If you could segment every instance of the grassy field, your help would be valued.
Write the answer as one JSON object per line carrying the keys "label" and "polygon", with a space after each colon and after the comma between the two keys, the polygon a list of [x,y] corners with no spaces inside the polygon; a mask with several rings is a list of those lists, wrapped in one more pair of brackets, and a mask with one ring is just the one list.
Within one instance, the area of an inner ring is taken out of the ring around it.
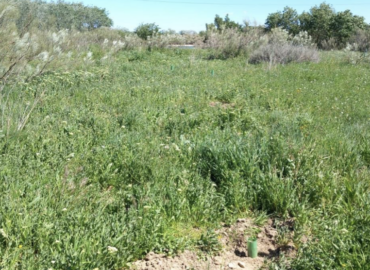
{"label": "grassy field", "polygon": [[[370,65],[363,63],[351,65],[333,53],[324,53],[320,63],[289,64],[285,66],[249,65],[243,57],[230,60],[207,60],[207,52],[194,50],[168,50],[164,51],[121,52],[110,64],[96,63],[86,70],[47,74],[27,84],[12,85],[5,89],[2,101],[0,141],[0,269],[120,269],[151,251],[173,254],[183,249],[195,247],[200,238],[204,239],[208,228],[217,228],[221,222],[232,223],[238,217],[249,215],[259,218],[268,215],[282,220],[294,218],[294,243],[298,249],[298,255],[291,263],[291,269],[368,269],[370,261],[370,139]],[[285,269],[284,263],[277,262],[276,269]],[[280,239],[283,246],[285,231],[281,231]],[[308,238],[308,243],[302,243],[302,237]]]}

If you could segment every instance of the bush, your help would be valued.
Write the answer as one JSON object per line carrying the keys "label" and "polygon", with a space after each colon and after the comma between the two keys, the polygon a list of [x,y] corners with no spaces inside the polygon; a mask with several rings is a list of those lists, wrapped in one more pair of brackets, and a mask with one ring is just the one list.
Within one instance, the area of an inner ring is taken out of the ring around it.
{"label": "bush", "polygon": [[247,53],[257,47],[262,43],[266,43],[266,39],[262,37],[262,32],[257,28],[244,33],[234,29],[226,29],[220,33],[215,31],[208,31],[206,37],[206,41],[204,47],[207,48],[214,49],[215,53],[214,58],[219,58],[224,59],[236,57]]}
{"label": "bush", "polygon": [[286,64],[292,62],[319,62],[319,55],[317,50],[315,49],[303,46],[295,46],[291,44],[268,44],[263,46],[262,46],[254,52],[252,54],[249,60],[249,62],[253,64],[257,64],[263,62],[268,62],[272,64]]}
{"label": "bush", "polygon": [[349,43],[355,45],[359,51],[364,52],[368,51],[370,48],[370,30],[364,30],[358,29],[354,35],[350,38]]}
{"label": "bush", "polygon": [[138,26],[135,30],[135,32],[140,38],[144,40],[148,40],[148,37],[152,37],[158,34],[160,29],[159,26],[154,23],[148,23],[146,24],[142,24]]}
{"label": "bush", "polygon": [[251,54],[249,61],[250,63],[255,64],[263,62],[268,62],[271,64],[286,64],[292,62],[319,62],[319,57],[318,52],[314,43],[312,43],[312,39],[307,32],[299,32],[296,36],[289,35],[288,31],[284,29],[280,28],[273,28],[268,38],[268,43],[261,46]]}

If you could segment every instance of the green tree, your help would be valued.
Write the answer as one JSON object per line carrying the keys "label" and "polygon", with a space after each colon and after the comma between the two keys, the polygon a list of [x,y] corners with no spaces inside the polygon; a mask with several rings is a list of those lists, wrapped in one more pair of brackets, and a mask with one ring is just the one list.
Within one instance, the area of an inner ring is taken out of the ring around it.
{"label": "green tree", "polygon": [[312,38],[315,43],[319,46],[323,41],[331,38],[332,31],[331,27],[331,23],[335,15],[334,9],[328,4],[323,3],[318,6],[311,8],[309,13],[304,13],[300,16],[301,30],[307,31]]}
{"label": "green tree", "polygon": [[134,32],[142,39],[147,41],[148,37],[152,37],[157,34],[158,34],[160,29],[159,26],[154,23],[147,23],[145,24],[141,24],[136,28]]}
{"label": "green tree", "polygon": [[31,27],[36,27],[41,30],[49,30],[58,31],[64,29],[75,29],[80,31],[87,30],[91,30],[102,27],[110,27],[113,25],[113,21],[109,18],[108,13],[105,9],[99,8],[95,6],[86,6],[81,3],[70,3],[60,0],[57,2],[52,2],[24,0],[8,0],[8,2],[15,6],[19,13],[19,16],[16,23],[18,30],[22,30],[22,32],[28,32]]}
{"label": "green tree", "polygon": [[242,30],[243,28],[243,26],[242,25],[231,20],[228,14],[227,14],[224,19],[222,18],[218,15],[215,16],[214,23],[212,24],[206,24],[206,27],[207,31],[212,31],[215,29],[220,32],[221,32],[226,29],[233,29]]}
{"label": "green tree", "polygon": [[356,32],[359,29],[365,29],[366,25],[363,17],[355,16],[348,10],[342,12],[338,12],[333,18],[330,24],[331,34],[335,39],[339,46],[343,47]]}
{"label": "green tree", "polygon": [[55,26],[56,30],[67,29],[87,30],[91,30],[102,27],[110,27],[113,25],[113,21],[108,17],[108,12],[104,9],[93,6],[94,7],[85,6],[81,3],[68,3],[63,1],[59,1],[56,3],[45,4],[48,11],[48,16],[50,21],[54,23],[50,24]]}
{"label": "green tree", "polygon": [[299,16],[296,10],[292,8],[288,7],[285,7],[283,11],[273,13],[269,14],[267,18],[265,23],[266,27],[267,30],[271,30],[274,28],[280,27],[286,30],[291,34],[298,34],[300,30],[300,25]]}

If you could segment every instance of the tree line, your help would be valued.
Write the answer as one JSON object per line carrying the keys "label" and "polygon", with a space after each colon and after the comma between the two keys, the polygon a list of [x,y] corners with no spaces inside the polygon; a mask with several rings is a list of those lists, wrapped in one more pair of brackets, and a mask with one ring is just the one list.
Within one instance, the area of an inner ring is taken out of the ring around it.
{"label": "tree line", "polygon": [[[312,37],[312,41],[321,49],[331,49],[335,48],[340,49],[346,46],[347,42],[354,43],[362,43],[361,51],[369,48],[370,34],[370,25],[366,23],[364,17],[354,15],[349,9],[341,12],[336,12],[332,6],[324,2],[317,6],[312,7],[308,12],[303,12],[300,14],[293,8],[287,6],[281,11],[274,12],[268,15],[264,26],[260,26],[264,31],[269,32],[275,28],[281,28],[286,30],[293,36],[305,31]],[[26,33],[32,28],[38,28],[39,30],[58,31],[65,29],[81,31],[88,31],[103,27],[112,27],[113,23],[106,9],[93,6],[87,6],[81,3],[72,3],[61,0],[49,2],[41,0],[0,0],[0,6],[10,6],[15,9],[14,16],[16,24],[21,36]],[[241,24],[231,20],[228,14],[223,18],[218,15],[216,15],[213,23],[206,24],[206,31],[200,31],[200,36],[207,37],[206,33],[214,31],[221,32],[226,29],[235,29],[241,32],[246,32],[252,28],[247,22]],[[154,23],[145,23],[138,26],[134,31],[139,37],[145,40],[150,36],[173,33],[173,30],[163,31],[159,26]],[[0,24],[2,19],[0,15]]]}
{"label": "tree line", "polygon": [[[281,11],[270,13],[267,18],[263,27],[266,32],[270,32],[275,28],[281,28],[287,31],[293,36],[297,35],[301,32],[307,32],[311,37],[313,42],[321,49],[331,49],[336,48],[340,49],[346,46],[347,42],[360,43],[370,43],[370,25],[366,23],[364,17],[355,15],[349,10],[341,12],[336,12],[332,6],[324,2],[317,6],[312,7],[309,11],[298,14],[297,10],[287,6]],[[213,23],[206,24],[206,31],[215,31],[222,32],[223,30],[232,28],[244,32],[251,28],[247,22],[240,24],[231,20],[227,14],[224,19],[216,15]],[[369,44],[364,46],[368,50]]]}
{"label": "tree line", "polygon": [[330,4],[323,3],[318,6],[312,7],[308,12],[304,12],[300,14],[294,9],[290,7],[286,7],[281,11],[269,14],[266,20],[265,27],[268,30],[278,27],[285,29],[291,34],[295,35],[302,31],[306,31],[312,38],[315,43],[320,47],[324,47],[324,44],[332,40],[338,48],[346,45],[346,44],[357,31],[365,30],[369,30],[369,25],[365,23],[364,17],[355,15],[349,10],[346,10],[342,12],[336,12]]}

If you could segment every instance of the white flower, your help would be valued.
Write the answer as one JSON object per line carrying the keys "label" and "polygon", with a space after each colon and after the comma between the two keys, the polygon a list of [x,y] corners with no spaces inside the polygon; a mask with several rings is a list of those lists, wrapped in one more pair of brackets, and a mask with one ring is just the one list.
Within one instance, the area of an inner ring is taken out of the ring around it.
{"label": "white flower", "polygon": [[114,247],[110,246],[108,246],[108,250],[110,253],[114,253],[118,252],[118,249]]}
{"label": "white flower", "polygon": [[52,264],[55,264],[56,261],[51,261]]}
{"label": "white flower", "polygon": [[62,211],[67,211],[67,208],[63,208]]}

